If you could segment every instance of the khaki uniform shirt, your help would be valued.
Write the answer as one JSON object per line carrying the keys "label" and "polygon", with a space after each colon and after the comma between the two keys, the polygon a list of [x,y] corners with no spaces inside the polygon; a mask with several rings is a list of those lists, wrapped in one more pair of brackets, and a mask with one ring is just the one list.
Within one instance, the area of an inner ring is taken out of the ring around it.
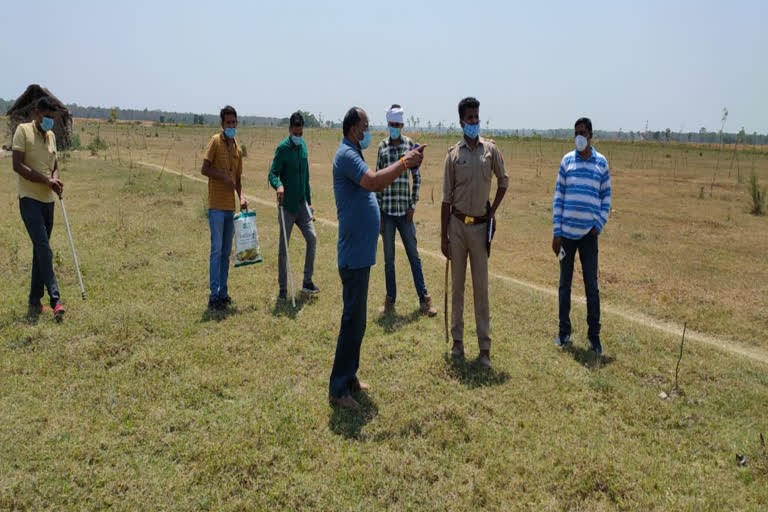
{"label": "khaki uniform shirt", "polygon": [[[52,130],[42,133],[37,127],[34,121],[27,123],[19,124],[13,137],[12,150],[24,152],[24,163],[34,170],[46,176],[50,176],[55,166],[57,156],[56,139]],[[33,182],[17,174],[17,193],[20,198],[28,197],[41,202],[54,202],[56,197],[51,187],[43,183]]]}
{"label": "khaki uniform shirt", "polygon": [[459,142],[450,148],[446,157],[443,184],[443,202],[448,203],[465,215],[480,217],[486,214],[486,205],[489,200],[492,178],[495,174],[499,188],[508,188],[508,177],[505,170],[503,158],[500,151],[493,140],[480,137],[477,145],[472,150],[464,138]]}
{"label": "khaki uniform shirt", "polygon": [[[225,135],[221,132],[211,138],[205,152],[204,159],[209,161],[212,169],[228,174],[235,184],[242,174],[242,150],[235,141],[231,150],[229,147]],[[235,192],[222,182],[216,179],[208,178],[208,190],[209,208],[230,211],[236,211]]]}

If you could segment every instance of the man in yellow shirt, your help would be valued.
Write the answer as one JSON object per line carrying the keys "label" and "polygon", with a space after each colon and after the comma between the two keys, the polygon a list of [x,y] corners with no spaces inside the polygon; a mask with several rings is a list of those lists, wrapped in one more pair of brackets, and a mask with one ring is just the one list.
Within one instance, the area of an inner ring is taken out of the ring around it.
{"label": "man in yellow shirt", "polygon": [[63,184],[59,176],[55,135],[52,130],[57,107],[47,96],[38,100],[33,121],[20,124],[15,131],[12,143],[13,159],[13,169],[17,174],[17,188],[21,216],[33,244],[33,259],[28,311],[29,316],[38,316],[43,312],[42,298],[47,287],[50,303],[55,319],[60,320],[65,311],[61,301],[53,266],[53,256],[49,241],[53,226],[55,197],[63,193]]}
{"label": "man in yellow shirt", "polygon": [[208,199],[209,205],[208,216],[211,235],[211,246],[209,264],[209,277],[210,293],[208,305],[209,309],[225,309],[232,301],[228,294],[227,283],[234,228],[235,191],[239,200],[241,210],[247,209],[247,201],[242,192],[241,178],[242,174],[242,151],[235,139],[238,121],[235,109],[226,105],[220,112],[222,132],[213,136],[209,142],[205,154],[201,172],[208,178]]}

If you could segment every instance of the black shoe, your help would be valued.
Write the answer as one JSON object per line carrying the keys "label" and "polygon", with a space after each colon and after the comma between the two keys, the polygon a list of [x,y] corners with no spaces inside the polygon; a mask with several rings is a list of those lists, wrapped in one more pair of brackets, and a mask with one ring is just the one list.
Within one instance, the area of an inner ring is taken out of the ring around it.
{"label": "black shoe", "polygon": [[223,309],[232,305],[232,300],[230,296],[228,296],[222,299],[218,299]]}
{"label": "black shoe", "polygon": [[310,281],[311,282],[304,282],[301,291],[306,294],[311,295],[315,295],[319,294],[320,290],[319,289],[314,283]]}
{"label": "black shoe", "polygon": [[222,303],[220,299],[209,299],[208,304],[208,309],[211,310],[218,310],[222,309]]}
{"label": "black shoe", "polygon": [[571,341],[571,335],[569,334],[559,334],[554,340],[555,345],[560,348],[566,348],[569,344]]}
{"label": "black shoe", "polygon": [[40,303],[36,304],[30,304],[28,305],[27,316],[30,317],[37,317],[41,315],[44,309],[43,305]]}
{"label": "black shoe", "polygon": [[603,355],[603,349],[599,339],[594,339],[596,340],[590,340],[590,345],[591,345],[590,349],[598,355],[601,356]]}
{"label": "black shoe", "polygon": [[277,299],[278,303],[283,303],[287,301],[287,291],[283,290],[280,290]]}

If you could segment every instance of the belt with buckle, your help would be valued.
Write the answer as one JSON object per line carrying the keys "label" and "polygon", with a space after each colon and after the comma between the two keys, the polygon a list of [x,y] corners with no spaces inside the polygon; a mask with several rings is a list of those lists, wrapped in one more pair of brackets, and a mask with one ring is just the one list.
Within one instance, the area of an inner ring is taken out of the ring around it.
{"label": "belt with buckle", "polygon": [[465,224],[468,225],[480,224],[484,223],[488,221],[488,216],[476,217],[466,215],[455,209],[452,212],[453,215]]}

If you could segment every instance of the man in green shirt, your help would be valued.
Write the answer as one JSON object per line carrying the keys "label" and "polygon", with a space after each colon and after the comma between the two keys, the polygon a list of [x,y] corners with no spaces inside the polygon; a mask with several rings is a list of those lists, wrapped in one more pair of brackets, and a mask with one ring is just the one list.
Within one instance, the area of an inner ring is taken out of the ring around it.
{"label": "man in green shirt", "polygon": [[[280,239],[278,255],[278,275],[279,293],[278,300],[285,301],[287,296],[286,245],[282,228],[282,221],[284,220],[286,235],[290,244],[291,233],[294,223],[298,226],[306,242],[305,264],[302,291],[307,294],[318,294],[319,290],[312,280],[317,238],[313,222],[313,211],[311,207],[311,191],[309,179],[308,152],[303,137],[304,118],[300,112],[296,112],[291,115],[289,125],[289,137],[281,141],[277,146],[268,177],[270,185],[276,190],[277,201],[284,207],[278,210],[278,228],[280,232]],[[280,219],[282,213],[284,219]]]}

